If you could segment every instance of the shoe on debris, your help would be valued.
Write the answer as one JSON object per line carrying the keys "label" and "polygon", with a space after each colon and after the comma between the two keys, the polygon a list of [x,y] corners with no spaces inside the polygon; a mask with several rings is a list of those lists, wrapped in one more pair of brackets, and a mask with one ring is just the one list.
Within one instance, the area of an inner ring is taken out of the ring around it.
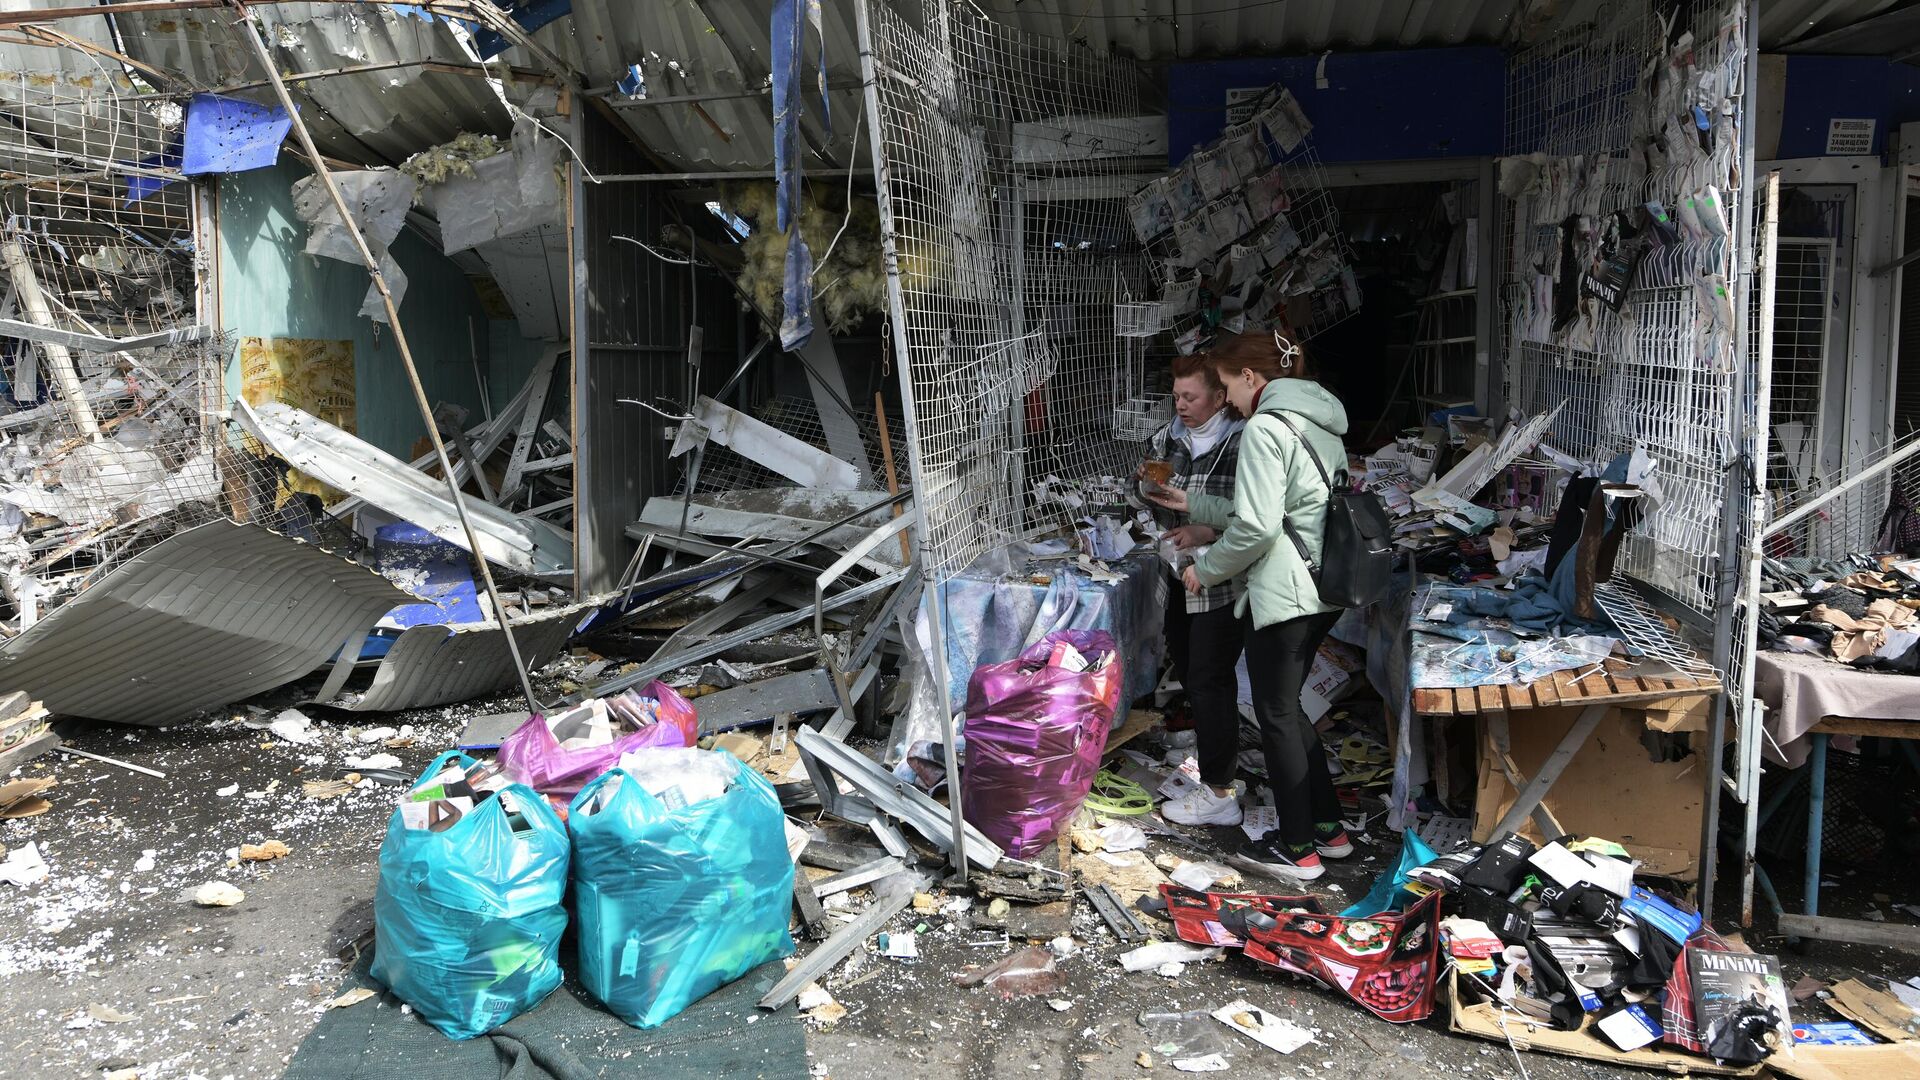
{"label": "shoe on debris", "polygon": [[1200,784],[1197,789],[1175,800],[1170,800],[1162,805],[1161,814],[1168,821],[1176,824],[1194,826],[1235,826],[1241,824],[1243,817],[1239,801],[1232,795],[1219,795],[1210,785]]}
{"label": "shoe on debris", "polygon": [[1229,862],[1240,868],[1274,877],[1286,878],[1304,882],[1319,878],[1326,872],[1318,853],[1310,848],[1303,852],[1292,851],[1272,833],[1262,840],[1244,842],[1229,857]]}
{"label": "shoe on debris", "polygon": [[1323,858],[1342,859],[1351,855],[1354,849],[1351,841],[1341,824],[1337,822],[1316,824],[1314,846],[1317,854]]}

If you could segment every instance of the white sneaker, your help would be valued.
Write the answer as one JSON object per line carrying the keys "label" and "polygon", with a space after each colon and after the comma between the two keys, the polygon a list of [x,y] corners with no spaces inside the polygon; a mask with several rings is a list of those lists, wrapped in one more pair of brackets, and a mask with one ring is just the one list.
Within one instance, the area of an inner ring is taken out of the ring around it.
{"label": "white sneaker", "polygon": [[1236,797],[1218,795],[1210,785],[1201,784],[1198,789],[1177,800],[1168,801],[1161,806],[1161,814],[1167,821],[1183,825],[1236,826],[1242,823],[1242,810]]}

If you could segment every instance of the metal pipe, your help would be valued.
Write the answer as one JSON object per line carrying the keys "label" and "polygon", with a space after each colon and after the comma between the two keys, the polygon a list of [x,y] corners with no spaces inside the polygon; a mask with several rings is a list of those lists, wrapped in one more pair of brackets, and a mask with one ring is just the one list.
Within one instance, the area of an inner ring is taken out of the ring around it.
{"label": "metal pipe", "polygon": [[1754,393],[1754,430],[1749,432],[1743,447],[1751,462],[1746,479],[1749,503],[1746,509],[1747,538],[1741,555],[1743,580],[1739,601],[1745,604],[1746,615],[1739,644],[1742,669],[1733,706],[1741,710],[1737,717],[1736,797],[1743,803],[1740,879],[1740,920],[1743,927],[1752,925],[1758,814],[1757,808],[1764,714],[1753,698],[1757,649],[1760,583],[1766,536],[1766,461],[1770,435],[1771,361],[1773,350],[1778,240],[1779,172],[1770,172],[1765,185],[1760,273],[1759,352]]}
{"label": "metal pipe", "polygon": [[286,86],[249,11],[244,6],[237,9],[248,42],[292,122],[292,128],[331,201],[381,297],[390,328],[418,409],[478,570],[503,635],[530,712],[544,712],[544,707],[535,695],[527,668],[514,636],[489,563],[482,553],[479,537],[470,518],[460,484],[433,416],[432,406],[423,385],[391,291],[357,221],[350,214],[335,182]]}
{"label": "metal pipe", "polygon": [[[869,115],[870,156],[878,198],[884,266],[902,400],[911,482],[917,490],[926,478],[911,376],[911,354],[903,315],[905,308],[891,203],[886,195],[889,185],[889,168],[883,142],[876,65],[873,50],[869,0],[857,0],[855,6],[857,41],[864,91],[864,103]],[[948,770],[957,775],[958,763],[952,719],[953,706],[945,653],[944,577],[934,571],[937,565],[931,537],[933,531],[924,520],[917,532],[921,574],[927,585],[923,598],[930,615],[937,687],[942,711],[942,744]],[[951,860],[957,883],[965,884],[968,872],[964,833],[965,829],[960,784],[949,784],[949,805],[952,834]]]}
{"label": "metal pipe", "polygon": [[[1741,141],[1739,243],[1731,247],[1739,264],[1733,268],[1741,287],[1735,290],[1734,325],[1736,356],[1728,405],[1734,451],[1726,478],[1736,480],[1743,463],[1741,449],[1752,432],[1747,416],[1747,369],[1752,358],[1748,327],[1751,316],[1746,299],[1753,280],[1752,234],[1754,197],[1758,186],[1753,182],[1754,134],[1750,121],[1738,124]],[[1707,757],[1699,866],[1698,906],[1703,919],[1711,923],[1717,865],[1719,820],[1729,695],[1724,687],[1713,699],[1704,753]],[[1715,668],[1726,672],[1731,657],[1742,537],[1739,514],[1723,519],[1714,584],[1715,614],[1712,645]],[[1749,0],[1744,34],[1746,77],[1738,119],[1749,121],[1758,80],[1758,44],[1751,40],[1758,27],[1758,0]]]}
{"label": "metal pipe", "polygon": [[[0,257],[13,284],[28,322],[51,331],[59,329],[33,267],[18,239],[18,230],[10,225],[4,240],[0,240]],[[37,343],[45,354],[72,417],[81,435],[92,441],[99,441],[101,432],[67,345],[48,339]]]}

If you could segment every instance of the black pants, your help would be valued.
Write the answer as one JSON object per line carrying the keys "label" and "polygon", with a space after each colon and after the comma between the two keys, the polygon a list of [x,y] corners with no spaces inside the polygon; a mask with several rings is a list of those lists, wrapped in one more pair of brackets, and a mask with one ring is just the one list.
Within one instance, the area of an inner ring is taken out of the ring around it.
{"label": "black pants", "polygon": [[1186,684],[1195,727],[1198,763],[1203,781],[1219,789],[1229,786],[1234,778],[1239,748],[1238,688],[1236,666],[1246,641],[1240,620],[1236,618],[1231,604],[1211,611],[1187,615]]}
{"label": "black pants", "polygon": [[1183,582],[1178,576],[1170,577],[1164,615],[1164,636],[1172,675],[1185,688],[1189,686],[1188,676],[1190,620],[1185,604],[1186,595]]}
{"label": "black pants", "polygon": [[1318,648],[1339,617],[1337,611],[1305,616],[1257,629],[1246,623],[1246,650],[1254,710],[1261,730],[1263,754],[1277,812],[1279,840],[1292,846],[1312,842],[1315,823],[1339,821],[1339,806],[1330,777],[1324,747],[1300,703],[1301,691]]}

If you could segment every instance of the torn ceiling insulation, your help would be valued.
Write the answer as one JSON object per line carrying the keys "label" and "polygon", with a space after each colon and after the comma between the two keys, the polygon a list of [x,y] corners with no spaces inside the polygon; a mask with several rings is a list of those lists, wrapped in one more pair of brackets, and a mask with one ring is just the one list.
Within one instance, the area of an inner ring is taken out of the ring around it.
{"label": "torn ceiling insulation", "polygon": [[358,643],[388,609],[414,599],[379,574],[258,526],[215,520],[178,532],[113,570],[88,590],[0,648],[0,683],[26,690],[55,713],[134,724],[162,725],[198,710],[236,701],[308,675],[348,642]]}

